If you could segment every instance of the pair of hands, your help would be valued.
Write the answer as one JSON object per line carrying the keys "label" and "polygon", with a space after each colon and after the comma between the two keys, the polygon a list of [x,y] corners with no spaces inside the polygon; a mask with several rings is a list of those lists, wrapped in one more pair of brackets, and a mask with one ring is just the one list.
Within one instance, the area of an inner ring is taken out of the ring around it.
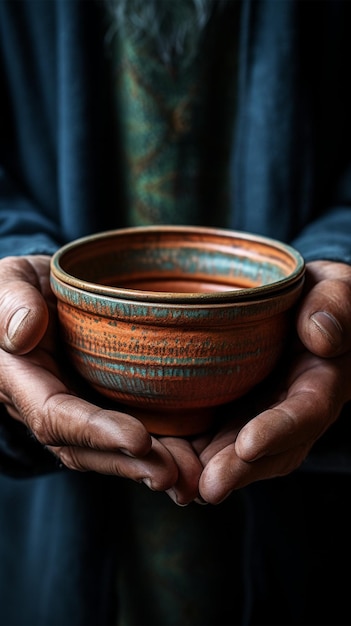
{"label": "pair of hands", "polygon": [[256,481],[290,473],[301,465],[315,442],[337,418],[344,404],[351,399],[350,367],[351,363],[351,267],[341,263],[318,261],[307,265],[306,289],[296,317],[296,348],[284,375],[262,386],[262,398],[256,393],[241,402],[234,403],[216,432],[192,438],[152,437],[136,418],[119,411],[104,409],[80,397],[68,377],[67,366],[61,367],[57,348],[56,303],[49,284],[50,256],[30,256],[26,257],[8,257],[0,261],[0,400],[11,416],[27,425],[39,442],[52,451],[67,468],[80,471],[91,471],[118,476],[145,483],[151,490],[164,491],[180,506],[191,502],[219,504],[234,490]]}

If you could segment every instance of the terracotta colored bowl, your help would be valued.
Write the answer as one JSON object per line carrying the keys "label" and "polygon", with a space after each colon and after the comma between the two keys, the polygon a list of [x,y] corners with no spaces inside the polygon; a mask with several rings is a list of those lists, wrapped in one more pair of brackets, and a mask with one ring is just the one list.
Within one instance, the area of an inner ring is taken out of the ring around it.
{"label": "terracotta colored bowl", "polygon": [[164,226],[123,229],[96,234],[68,243],[54,254],[51,265],[51,283],[58,300],[58,316],[69,357],[77,370],[96,390],[142,420],[150,432],[158,434],[189,435],[204,431],[212,425],[215,418],[214,408],[232,401],[246,393],[271,373],[282,353],[290,326],[292,309],[301,294],[305,272],[304,260],[296,250],[281,242],[247,233],[201,227]]}

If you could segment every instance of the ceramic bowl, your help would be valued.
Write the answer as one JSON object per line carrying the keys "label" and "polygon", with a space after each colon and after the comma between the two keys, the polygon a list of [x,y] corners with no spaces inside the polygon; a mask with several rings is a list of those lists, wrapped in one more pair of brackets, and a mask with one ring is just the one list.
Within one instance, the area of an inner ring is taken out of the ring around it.
{"label": "ceramic bowl", "polygon": [[142,421],[151,433],[187,436],[203,432],[212,426],[216,417],[215,408],[241,397],[271,373],[282,353],[291,327],[293,309],[302,291],[305,269],[304,260],[296,250],[281,242],[253,234],[213,228],[184,226],[152,226],[122,229],[94,234],[64,245],[53,255],[51,265],[51,286],[57,297],[59,324],[68,356],[75,368],[94,389]]}

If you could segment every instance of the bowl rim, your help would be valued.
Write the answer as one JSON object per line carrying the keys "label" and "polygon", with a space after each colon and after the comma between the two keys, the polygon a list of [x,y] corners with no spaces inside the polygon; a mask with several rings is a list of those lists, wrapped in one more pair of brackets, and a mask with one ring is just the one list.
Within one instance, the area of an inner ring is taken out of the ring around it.
{"label": "bowl rim", "polygon": [[[151,302],[200,304],[250,301],[261,297],[270,298],[282,294],[299,283],[304,281],[305,271],[305,260],[298,250],[289,244],[273,238],[251,232],[222,228],[202,226],[180,225],[148,225],[146,226],[135,226],[102,231],[84,236],[71,241],[58,248],[51,258],[50,266],[51,280],[57,279],[62,283],[77,290],[114,298],[138,301]],[[90,242],[136,234],[149,234],[160,235],[164,233],[179,235],[194,234],[192,235],[224,237],[235,240],[241,240],[270,246],[293,260],[295,267],[290,274],[275,282],[253,287],[230,289],[225,291],[191,292],[180,292],[154,291],[98,284],[76,277],[65,270],[61,265],[62,258],[71,251]]]}

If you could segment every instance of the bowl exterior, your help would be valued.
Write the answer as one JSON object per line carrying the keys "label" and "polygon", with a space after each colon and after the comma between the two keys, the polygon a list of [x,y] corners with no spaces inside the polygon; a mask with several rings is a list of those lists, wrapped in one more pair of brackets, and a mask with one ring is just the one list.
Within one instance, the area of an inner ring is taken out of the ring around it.
{"label": "bowl exterior", "polygon": [[53,277],[52,286],[58,298],[58,312],[63,339],[70,359],[77,370],[93,388],[111,400],[123,405],[129,413],[140,418],[150,431],[158,434],[193,435],[210,427],[214,418],[213,408],[233,401],[246,393],[271,373],[283,351],[291,322],[292,309],[302,290],[302,280],[277,298],[273,297],[257,301],[219,304],[191,305],[130,301],[87,292],[65,284]]}

